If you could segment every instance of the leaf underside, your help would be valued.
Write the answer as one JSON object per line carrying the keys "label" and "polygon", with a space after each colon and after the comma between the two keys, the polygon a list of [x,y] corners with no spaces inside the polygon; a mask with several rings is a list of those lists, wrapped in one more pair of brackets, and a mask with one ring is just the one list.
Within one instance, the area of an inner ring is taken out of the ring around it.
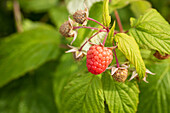
{"label": "leaf underside", "polygon": [[109,0],[104,0],[103,3],[103,22],[104,26],[109,27],[111,20],[111,18],[109,14]]}

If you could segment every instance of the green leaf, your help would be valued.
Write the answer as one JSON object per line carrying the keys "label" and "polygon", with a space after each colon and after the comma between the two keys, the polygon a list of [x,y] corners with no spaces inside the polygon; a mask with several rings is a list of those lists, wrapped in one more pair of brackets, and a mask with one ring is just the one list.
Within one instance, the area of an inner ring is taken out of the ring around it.
{"label": "green leaf", "polygon": [[103,22],[104,26],[109,27],[111,20],[111,18],[109,14],[109,0],[104,0],[103,3]]}
{"label": "green leaf", "polygon": [[34,22],[28,19],[24,19],[26,20],[23,20],[22,27],[23,25],[23,30],[25,31],[37,28],[54,28],[48,24],[47,24],[40,22]]}
{"label": "green leaf", "polygon": [[141,53],[143,59],[150,59],[151,57],[151,55],[152,57],[155,51],[153,51],[146,49],[140,49],[140,53]]}
{"label": "green leaf", "polygon": [[80,73],[82,74],[78,74],[65,88],[65,90],[63,93],[63,107],[64,113],[66,112],[73,113],[104,113],[104,99],[103,95],[102,84],[100,79],[99,76],[94,75],[87,73]]}
{"label": "green leaf", "polygon": [[[118,60],[119,63],[127,62],[127,60],[125,56],[119,49],[115,49]],[[114,64],[112,65],[116,64],[116,59],[114,57],[111,64]]]}
{"label": "green leaf", "polygon": [[165,19],[154,9],[150,9],[152,10],[148,10],[142,17],[141,15],[139,19],[137,19],[131,18],[131,26],[134,27],[130,29],[129,34],[134,37],[138,44],[143,48],[147,48],[157,50],[162,53],[162,52],[165,53],[170,54],[170,27],[169,23],[165,21]]}
{"label": "green leaf", "polygon": [[0,27],[1,25],[0,30],[0,38],[3,37],[7,36],[15,32],[16,32],[15,27],[15,22],[13,16],[12,14],[11,16],[11,10],[9,10],[9,7],[8,9],[6,3],[10,1],[5,0],[0,0]]}
{"label": "green leaf", "polygon": [[138,98],[139,92],[139,90],[136,82],[128,82],[122,83],[116,82],[110,74],[106,73],[102,75],[102,82],[104,91],[104,95],[106,100],[106,105],[107,103],[110,112],[113,113],[135,113],[137,110],[137,106],[139,102]]}
{"label": "green leaf", "polygon": [[67,7],[68,10],[70,14],[72,14],[78,10],[82,9],[83,11],[84,8],[84,4],[83,6],[84,2],[87,6],[89,10],[93,4],[97,2],[101,1],[103,0],[84,0],[86,1],[82,0],[65,0]]}
{"label": "green leaf", "polygon": [[[77,37],[74,43],[72,44],[77,47],[79,46],[80,48],[80,46],[83,42],[85,39],[90,37],[90,33],[92,32],[91,29],[79,29],[78,32]],[[71,37],[69,41],[70,41],[71,43],[72,39]]]}
{"label": "green leaf", "polygon": [[56,27],[60,27],[64,22],[68,20],[69,13],[68,12],[65,6],[61,6],[60,4],[60,6],[52,8],[53,9],[50,9],[48,13],[49,13],[49,16],[51,20],[55,25]]}
{"label": "green leaf", "polygon": [[138,1],[131,3],[131,7],[130,7],[132,11],[135,15],[136,17],[140,17],[139,16],[144,14],[146,11],[148,9],[152,7],[150,3],[151,2],[145,1]]}
{"label": "green leaf", "polygon": [[105,39],[106,32],[102,32],[98,34],[91,39],[91,41],[93,44],[97,44],[98,46],[102,41],[103,43],[104,37]]}
{"label": "green leaf", "polygon": [[33,71],[25,76],[17,80],[13,81],[4,87],[2,88],[0,88],[0,113],[57,113],[57,109],[54,100],[53,90],[52,79],[52,73],[55,66],[54,64],[49,63],[42,66],[42,67],[37,70],[33,72]]}
{"label": "green leaf", "polygon": [[60,111],[64,108],[63,107],[61,103],[61,99],[63,95],[62,94],[63,89],[65,85],[66,85],[68,81],[72,76],[75,71],[78,70],[78,63],[76,62],[75,61],[72,57],[72,54],[68,53],[69,54],[65,54],[61,57],[60,62],[57,68],[55,74],[54,72],[54,77],[53,82],[54,88],[55,100],[56,104]]}
{"label": "green leaf", "polygon": [[39,13],[40,12],[44,12],[55,6],[57,4],[58,0],[19,0],[20,5],[23,10],[27,12],[34,12]]}
{"label": "green leaf", "polygon": [[149,75],[147,79],[149,82],[148,84],[144,83],[141,83],[140,86],[141,91],[139,100],[140,100],[139,106],[138,109],[138,113],[169,113],[170,109],[169,105],[170,99],[170,92],[169,94],[170,88],[170,64],[168,60],[165,61],[161,63],[153,63],[149,65],[148,64],[148,69],[152,72],[156,74],[157,75]]}
{"label": "green leaf", "polygon": [[[94,19],[100,22],[101,24],[102,22],[102,18],[101,14],[103,13],[103,8],[102,10],[103,6],[103,2],[97,2],[93,4],[89,11],[89,17]],[[88,26],[96,27],[100,25],[98,24],[97,23],[92,21],[88,21]]]}
{"label": "green leaf", "polygon": [[105,113],[110,113],[109,109],[107,104],[105,102]]}
{"label": "green leaf", "polygon": [[114,34],[115,24],[115,20],[112,26],[112,28],[111,28],[106,41],[106,46],[113,46],[113,40]]}
{"label": "green leaf", "polygon": [[112,0],[111,3],[110,7],[111,5],[111,10],[114,10],[122,8],[126,6],[132,2],[138,1],[142,1],[140,0]]}
{"label": "green leaf", "polygon": [[140,53],[139,48],[136,42],[133,37],[126,35],[128,34],[121,33],[119,33],[115,35],[115,39],[118,44],[118,49],[122,50],[121,51],[126,57],[135,67],[139,77],[141,80],[144,76],[145,77],[146,68]]}
{"label": "green leaf", "polygon": [[38,67],[49,60],[56,59],[59,53],[59,48],[58,48],[60,40],[59,35],[55,30],[51,29],[39,28],[40,29],[35,29],[18,34],[15,34],[11,36],[7,37],[0,41],[0,87],[6,84],[10,81],[19,77],[23,75],[27,72],[32,70]]}
{"label": "green leaf", "polygon": [[[81,46],[92,36],[98,32],[94,31],[85,31],[90,29],[81,29],[80,33],[82,33],[82,35],[78,35],[78,37],[83,38],[83,37],[86,39],[83,40],[79,39],[74,42],[77,42],[76,46],[78,43],[79,45],[78,44],[79,48]],[[106,34],[106,32],[100,32],[100,33],[94,36],[90,41],[91,43],[99,45],[100,43],[101,45],[101,41],[102,43]],[[87,52],[91,46],[92,45],[88,42],[83,48],[82,50],[86,51]],[[79,43],[82,42],[81,44]]]}

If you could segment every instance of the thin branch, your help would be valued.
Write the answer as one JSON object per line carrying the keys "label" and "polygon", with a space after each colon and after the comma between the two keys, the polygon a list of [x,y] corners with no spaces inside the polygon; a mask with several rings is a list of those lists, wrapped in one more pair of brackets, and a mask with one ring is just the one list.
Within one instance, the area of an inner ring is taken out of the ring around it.
{"label": "thin branch", "polygon": [[123,33],[128,33],[129,31],[128,30]]}
{"label": "thin branch", "polygon": [[88,17],[87,19],[95,22],[102,26],[104,29],[107,29],[105,26],[96,20]]}
{"label": "thin branch", "polygon": [[85,26],[75,26],[74,25],[73,30],[83,28],[91,29],[96,30],[100,30],[102,32],[107,32],[107,30],[104,30],[97,28]]}
{"label": "thin branch", "polygon": [[88,42],[95,36],[102,31],[99,31],[97,32],[88,39],[80,48],[79,51],[83,50],[82,49],[87,43]]}
{"label": "thin branch", "polygon": [[114,13],[116,17],[117,22],[121,33],[122,31],[123,33],[123,29],[120,18],[118,13],[116,9],[114,12]]}
{"label": "thin branch", "polygon": [[107,34],[106,34],[102,44],[103,44],[104,47],[105,43],[105,42],[109,33],[108,31]]}
{"label": "thin branch", "polygon": [[13,9],[15,20],[16,27],[18,32],[22,32],[23,31],[22,24],[21,15],[20,8],[19,4],[17,0],[14,0],[13,5]]}
{"label": "thin branch", "polygon": [[117,67],[118,68],[119,68],[119,64],[118,60],[115,49],[113,49],[114,54],[115,56]]}
{"label": "thin branch", "polygon": [[[118,69],[120,65],[119,64],[118,60],[115,49],[113,49],[114,54],[115,56],[117,67]],[[113,41],[113,46],[115,46],[114,43]]]}

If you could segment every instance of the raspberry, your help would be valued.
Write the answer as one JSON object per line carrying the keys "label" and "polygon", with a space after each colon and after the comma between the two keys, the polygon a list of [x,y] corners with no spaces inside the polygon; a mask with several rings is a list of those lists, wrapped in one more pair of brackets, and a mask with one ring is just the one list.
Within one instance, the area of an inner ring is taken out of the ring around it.
{"label": "raspberry", "polygon": [[85,55],[83,52],[80,56],[77,57],[77,54],[75,53],[73,53],[73,58],[77,61],[81,61]]}
{"label": "raspberry", "polygon": [[89,72],[91,72],[91,73],[96,75],[101,73],[104,72],[109,65],[112,61],[113,57],[113,54],[111,50],[107,48],[100,45],[95,45],[91,46],[87,53],[87,59],[86,64]]}
{"label": "raspberry", "polygon": [[73,17],[76,22],[80,24],[83,24],[87,19],[87,15],[86,11],[83,10],[79,10],[73,14]]}
{"label": "raspberry", "polygon": [[119,82],[124,82],[127,78],[128,74],[128,70],[126,69],[118,69],[113,76],[114,79]]}
{"label": "raspberry", "polygon": [[157,58],[161,60],[166,59],[168,59],[170,56],[169,54],[161,55],[157,50],[153,55]]}
{"label": "raspberry", "polygon": [[63,24],[62,24],[59,30],[59,31],[63,36],[68,37],[73,37],[74,35],[70,33],[73,28],[70,22],[71,21],[67,21]]}

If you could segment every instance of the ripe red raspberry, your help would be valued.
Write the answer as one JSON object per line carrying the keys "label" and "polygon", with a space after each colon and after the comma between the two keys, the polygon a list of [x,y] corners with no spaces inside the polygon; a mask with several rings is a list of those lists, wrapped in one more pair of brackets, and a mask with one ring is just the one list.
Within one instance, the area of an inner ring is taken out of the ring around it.
{"label": "ripe red raspberry", "polygon": [[127,79],[128,73],[128,69],[118,69],[113,76],[114,79],[119,82],[123,82]]}
{"label": "ripe red raspberry", "polygon": [[111,50],[107,48],[100,45],[95,45],[91,46],[87,53],[87,59],[86,64],[89,72],[91,72],[91,73],[96,75],[101,73],[104,72],[109,65],[112,61],[113,57],[113,54]]}

